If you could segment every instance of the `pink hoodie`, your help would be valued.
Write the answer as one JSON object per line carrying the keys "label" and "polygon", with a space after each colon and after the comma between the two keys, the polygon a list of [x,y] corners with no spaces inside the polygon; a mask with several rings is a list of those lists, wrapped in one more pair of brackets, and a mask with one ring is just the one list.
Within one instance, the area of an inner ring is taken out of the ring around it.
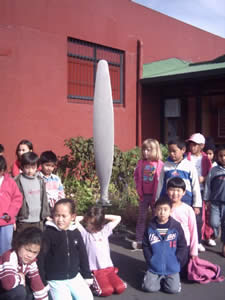
{"label": "pink hoodie", "polygon": [[0,219],[0,226],[4,226],[15,223],[15,218],[17,215],[22,205],[23,197],[16,183],[10,176],[10,175],[5,173],[3,176],[4,176],[4,178],[1,186],[0,187],[0,217],[2,217],[4,213],[7,213],[11,218],[11,220],[7,223],[4,219]]}
{"label": "pink hoodie", "polygon": [[[142,178],[143,160],[139,160],[136,168],[134,173],[134,177],[136,185],[137,192],[140,198],[141,201],[143,197],[143,191],[142,186],[143,188]],[[161,170],[164,163],[160,160],[157,163],[156,171],[155,175],[156,177],[153,194],[153,201],[155,201],[155,199],[158,183]]]}

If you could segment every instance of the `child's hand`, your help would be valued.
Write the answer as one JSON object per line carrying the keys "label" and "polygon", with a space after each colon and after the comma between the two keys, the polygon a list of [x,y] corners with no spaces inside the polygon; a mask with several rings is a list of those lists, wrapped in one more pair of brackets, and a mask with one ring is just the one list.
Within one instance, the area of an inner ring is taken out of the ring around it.
{"label": "child's hand", "polygon": [[21,282],[22,280],[21,284],[25,286],[26,285],[25,280],[25,275],[23,273],[19,272],[18,274],[21,278]]}
{"label": "child's hand", "polygon": [[11,219],[11,217],[7,214],[9,213],[4,213],[3,215],[3,219],[8,223]]}
{"label": "child's hand", "polygon": [[200,214],[200,208],[194,207],[193,209],[196,215]]}
{"label": "child's hand", "polygon": [[46,221],[52,221],[53,220],[49,215],[46,219]]}
{"label": "child's hand", "polygon": [[206,209],[210,208],[210,201],[205,201],[205,207]]}
{"label": "child's hand", "polygon": [[203,176],[199,176],[199,183],[204,183],[205,181],[205,177]]}
{"label": "child's hand", "polygon": [[198,256],[191,256],[191,257],[194,261]]}

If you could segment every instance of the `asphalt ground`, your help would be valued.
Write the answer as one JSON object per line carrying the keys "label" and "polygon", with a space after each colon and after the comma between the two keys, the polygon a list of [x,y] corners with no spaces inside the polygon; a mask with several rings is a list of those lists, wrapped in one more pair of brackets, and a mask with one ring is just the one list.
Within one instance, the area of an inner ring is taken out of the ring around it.
{"label": "asphalt ground", "polygon": [[[147,299],[156,300],[172,299],[193,300],[225,300],[225,280],[222,282],[213,282],[206,284],[193,283],[186,281],[182,281],[182,291],[178,294],[167,294],[163,292],[151,293],[147,293],[141,290],[141,283],[146,270],[146,266],[143,255],[142,250],[132,250],[131,243],[132,233],[126,232],[119,232],[112,235],[110,239],[111,252],[111,256],[115,266],[119,268],[119,275],[127,284],[127,288],[123,294],[119,295],[113,295],[106,298],[109,300],[113,299],[122,300],[143,300]],[[207,260],[215,264],[221,265],[221,274],[225,276],[225,259],[221,254],[221,244],[217,239],[217,247],[212,247],[206,246],[206,252],[200,253],[199,257]],[[101,297],[95,297],[96,300]]]}

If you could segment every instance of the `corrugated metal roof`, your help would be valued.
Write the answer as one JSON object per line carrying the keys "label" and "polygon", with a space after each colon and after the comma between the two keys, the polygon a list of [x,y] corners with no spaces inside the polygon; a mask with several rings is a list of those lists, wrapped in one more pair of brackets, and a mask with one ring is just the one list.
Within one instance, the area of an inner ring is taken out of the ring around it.
{"label": "corrugated metal roof", "polygon": [[211,72],[215,73],[219,70],[225,73],[225,56],[221,56],[221,57],[211,61],[196,63],[189,62],[181,60],[176,58],[172,58],[165,60],[158,61],[151,63],[143,65],[143,75],[142,80],[153,79],[160,79],[160,78],[169,80],[170,77],[173,78],[180,76],[185,78],[193,76],[201,72],[201,75],[204,75],[204,72],[208,74]]}

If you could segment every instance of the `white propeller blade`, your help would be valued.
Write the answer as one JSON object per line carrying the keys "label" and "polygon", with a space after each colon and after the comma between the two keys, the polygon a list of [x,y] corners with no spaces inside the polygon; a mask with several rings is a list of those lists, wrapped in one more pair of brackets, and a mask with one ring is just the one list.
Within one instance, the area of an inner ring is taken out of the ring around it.
{"label": "white propeller blade", "polygon": [[110,205],[110,202],[108,198],[108,189],[111,176],[112,172],[112,168],[114,151],[114,124],[113,105],[111,85],[108,64],[105,60],[98,61],[96,77],[94,96],[94,108],[93,127],[94,149],[95,156],[96,170],[100,185],[101,193],[99,204],[103,205]]}

